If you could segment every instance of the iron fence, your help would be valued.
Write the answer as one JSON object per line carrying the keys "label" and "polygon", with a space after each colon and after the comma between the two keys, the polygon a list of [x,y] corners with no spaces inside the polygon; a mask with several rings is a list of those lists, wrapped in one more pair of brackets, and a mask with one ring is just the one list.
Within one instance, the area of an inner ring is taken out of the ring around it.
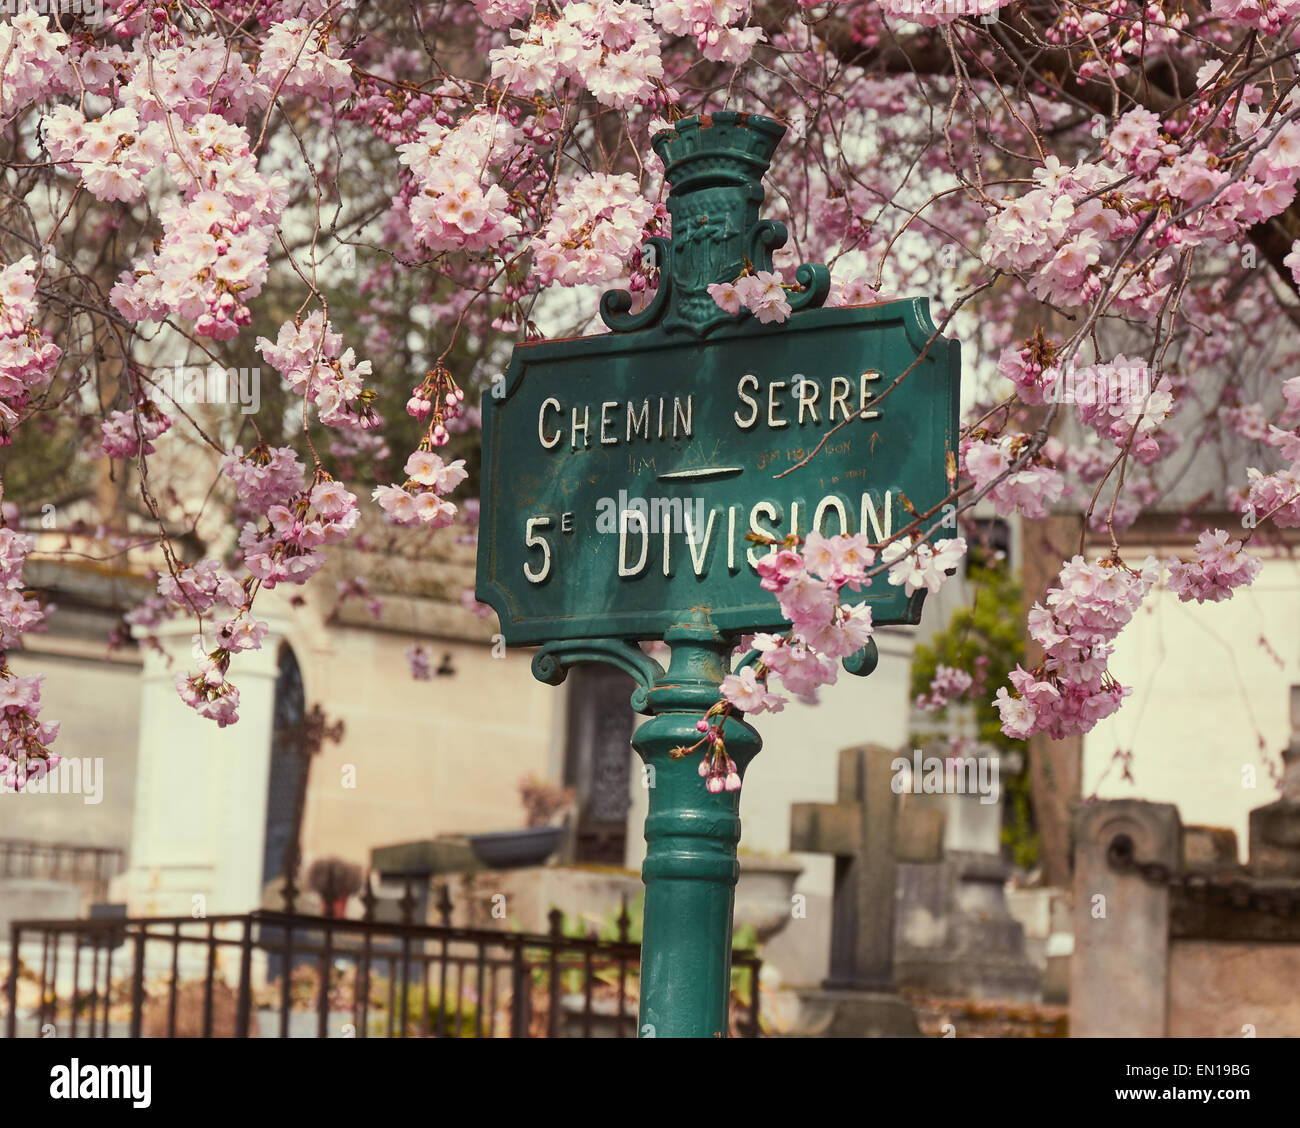
{"label": "iron fence", "polygon": [[[372,895],[362,920],[266,910],[240,915],[13,922],[4,992],[5,1036],[180,1037],[625,1037],[635,1036],[640,945],[629,939],[626,908],[619,915],[617,940],[563,935],[563,914],[553,909],[546,934],[452,927],[449,904],[439,906],[443,924],[376,921]],[[732,1036],[757,1036],[760,1031],[760,958],[750,950],[734,952]],[[403,898],[403,915],[409,917],[412,899]]]}
{"label": "iron fence", "polygon": [[89,884],[96,898],[102,899],[107,895],[108,881],[122,869],[123,852],[121,848],[58,843],[43,843],[29,840],[0,838],[0,878],[41,878]]}

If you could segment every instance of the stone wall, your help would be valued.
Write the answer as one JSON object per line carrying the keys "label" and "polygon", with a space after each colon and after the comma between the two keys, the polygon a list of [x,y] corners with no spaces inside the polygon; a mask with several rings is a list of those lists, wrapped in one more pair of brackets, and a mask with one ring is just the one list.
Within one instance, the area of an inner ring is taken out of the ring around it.
{"label": "stone wall", "polygon": [[60,734],[52,748],[69,762],[39,784],[21,793],[0,790],[0,836],[41,842],[128,848],[135,799],[140,690],[140,657],[134,646],[109,654],[106,640],[117,619],[116,609],[81,606],[65,575],[58,586],[50,576],[61,578],[47,567],[43,577],[57,606],[50,617],[48,631],[26,637],[23,650],[9,653],[8,661],[17,675],[43,674],[41,718],[60,722]]}
{"label": "stone wall", "polygon": [[1174,940],[1170,949],[1168,1035],[1174,1037],[1300,1037],[1300,1005],[1297,1001],[1297,987],[1300,983],[1300,943],[1261,943],[1202,940]]}
{"label": "stone wall", "polygon": [[[1289,873],[1290,860],[1262,854],[1257,864],[1238,866],[1235,834],[1220,828],[1182,826],[1175,806],[1130,800],[1092,802],[1081,809],[1075,825],[1074,950],[1071,966],[1070,1032],[1077,1037],[1300,1037],[1300,878]],[[1268,813],[1268,828],[1286,818],[1294,828],[1300,809],[1289,797],[1292,781],[1288,777],[1288,796],[1251,814]]]}

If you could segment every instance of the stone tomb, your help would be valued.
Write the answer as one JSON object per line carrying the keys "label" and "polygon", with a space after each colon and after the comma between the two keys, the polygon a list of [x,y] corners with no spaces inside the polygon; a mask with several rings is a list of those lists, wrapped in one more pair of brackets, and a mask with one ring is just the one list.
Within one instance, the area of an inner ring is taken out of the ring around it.
{"label": "stone tomb", "polygon": [[1218,828],[1182,826],[1176,806],[1131,799],[1086,803],[1076,816],[1074,862],[1074,948],[1071,965],[1070,1032],[1073,1037],[1300,1037],[1300,833],[1300,686],[1292,689],[1292,738],[1283,756],[1285,767],[1281,798],[1251,812],[1248,864],[1239,866],[1234,832]]}

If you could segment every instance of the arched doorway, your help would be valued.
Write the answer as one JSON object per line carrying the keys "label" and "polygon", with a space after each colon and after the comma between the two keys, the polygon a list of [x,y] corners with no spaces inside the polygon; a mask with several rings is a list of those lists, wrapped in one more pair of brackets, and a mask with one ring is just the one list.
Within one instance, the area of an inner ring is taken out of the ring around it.
{"label": "arched doorway", "polygon": [[624,866],[633,764],[635,757],[630,744],[636,717],[628,703],[635,684],[626,673],[605,665],[581,665],[569,673],[569,727],[564,768],[564,783],[575,789],[577,805],[573,846],[574,862]]}
{"label": "arched doorway", "polygon": [[268,780],[262,887],[285,875],[289,849],[297,841],[301,818],[301,800],[308,763],[302,747],[305,731],[305,692],[300,668],[291,648],[285,643],[280,649],[274,699],[269,776]]}

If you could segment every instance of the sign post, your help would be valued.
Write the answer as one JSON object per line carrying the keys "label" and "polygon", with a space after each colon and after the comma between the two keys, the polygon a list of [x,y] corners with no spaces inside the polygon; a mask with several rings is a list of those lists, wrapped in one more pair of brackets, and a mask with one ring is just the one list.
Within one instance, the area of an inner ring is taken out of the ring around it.
{"label": "sign post", "polygon": [[[508,645],[538,645],[532,671],[554,685],[578,662],[611,662],[638,680],[631,705],[650,716],[633,737],[649,790],[640,1016],[641,1036],[726,1036],[730,989],[730,944],[739,833],[738,792],[708,793],[694,757],[672,760],[670,750],[697,741],[696,721],[714,704],[740,635],[788,627],[773,596],[760,588],[755,562],[768,550],[747,537],[867,532],[879,544],[949,496],[956,456],[959,345],[935,333],[925,298],[826,310],[830,273],[820,263],[799,266],[789,321],[772,325],[721,310],[706,287],[771,267],[771,254],[787,241],[784,225],[759,218],[762,179],[785,128],[768,118],[731,112],[685,119],[652,140],[667,169],[672,238],[651,238],[660,281],[647,305],[633,314],[628,293],[606,292],[600,309],[611,334],[517,345],[503,383],[483,400],[483,488],[476,595],[496,611]],[[847,598],[869,602],[875,624],[918,622],[923,595],[879,583]],[[723,733],[741,776],[762,743],[755,730],[733,713]],[[638,647],[644,639],[664,640],[672,654],[666,671]],[[862,676],[875,667],[871,643],[843,664]],[[856,420],[823,443],[831,425]]]}

